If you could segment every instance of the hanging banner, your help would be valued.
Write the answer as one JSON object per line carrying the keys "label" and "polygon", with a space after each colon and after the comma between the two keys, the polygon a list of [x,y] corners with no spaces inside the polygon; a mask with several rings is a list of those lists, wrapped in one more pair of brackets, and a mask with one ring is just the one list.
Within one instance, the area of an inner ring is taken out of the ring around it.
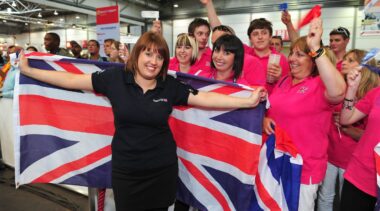
{"label": "hanging banner", "polygon": [[100,45],[100,54],[105,57],[104,49],[103,44],[104,46],[104,40],[109,39],[120,40],[120,30],[119,13],[119,9],[117,5],[116,6],[112,6],[99,8],[96,9],[96,27],[97,39]]}
{"label": "hanging banner", "polygon": [[380,35],[380,1],[378,0],[365,0],[364,4],[365,6],[363,12],[363,16],[361,30],[361,35],[365,36],[374,35]]}

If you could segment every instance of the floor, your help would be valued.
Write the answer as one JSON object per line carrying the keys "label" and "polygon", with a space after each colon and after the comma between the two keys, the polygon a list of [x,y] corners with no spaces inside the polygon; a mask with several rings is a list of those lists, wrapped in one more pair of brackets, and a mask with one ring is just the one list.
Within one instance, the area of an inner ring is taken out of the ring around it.
{"label": "floor", "polygon": [[15,190],[14,177],[14,169],[7,167],[0,171],[0,211],[23,211],[28,210],[35,211],[84,211],[89,210],[89,206],[88,197],[63,188],[52,184],[42,184],[24,185]]}

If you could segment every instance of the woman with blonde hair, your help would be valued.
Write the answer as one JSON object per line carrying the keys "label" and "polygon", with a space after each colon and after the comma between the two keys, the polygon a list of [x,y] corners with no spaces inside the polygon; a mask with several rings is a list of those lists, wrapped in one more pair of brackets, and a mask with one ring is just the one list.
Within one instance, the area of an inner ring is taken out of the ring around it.
{"label": "woman with blonde hair", "polygon": [[[330,129],[329,134],[328,159],[328,165],[325,178],[318,193],[318,210],[333,210],[333,203],[336,193],[336,183],[338,178],[339,195],[338,200],[340,200],[344,180],[343,175],[354,150],[365,128],[365,121],[361,121],[351,125],[342,126],[339,122],[340,114],[343,105],[341,104],[334,107],[334,115]],[[379,86],[379,75],[366,68],[362,68],[361,73],[362,76],[355,97],[355,102],[363,97],[367,92],[376,87]],[[346,77],[350,70],[359,66],[361,61],[367,52],[363,50],[356,49],[352,49],[343,56],[341,73]]]}
{"label": "woman with blonde hair", "polygon": [[185,33],[178,35],[177,40],[175,47],[175,57],[173,57],[170,61],[169,66],[169,70],[173,70],[185,73],[191,74],[195,74],[198,70],[192,69],[191,66],[196,62],[198,55],[198,45],[194,38]]}

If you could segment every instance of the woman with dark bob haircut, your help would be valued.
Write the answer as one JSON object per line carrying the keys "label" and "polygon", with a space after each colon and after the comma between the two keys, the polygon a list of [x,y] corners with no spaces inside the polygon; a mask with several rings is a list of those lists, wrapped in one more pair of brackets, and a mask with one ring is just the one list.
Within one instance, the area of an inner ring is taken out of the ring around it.
{"label": "woman with dark bob haircut", "polygon": [[[242,76],[244,60],[244,48],[242,43],[239,38],[234,35],[226,34],[217,39],[214,44],[212,54],[212,62],[211,66],[212,68],[208,76],[208,77],[218,80],[226,81],[235,83],[239,83],[249,85],[246,81]],[[203,74],[203,76],[207,76]]]}
{"label": "woman with dark bob haircut", "polygon": [[115,131],[112,142],[112,184],[117,211],[132,210],[166,210],[175,200],[178,172],[178,168],[175,142],[168,124],[168,120],[174,106],[181,105],[187,105],[216,108],[237,108],[254,107],[261,101],[265,99],[266,93],[262,88],[256,89],[249,98],[239,98],[215,93],[199,91],[167,74],[169,59],[169,52],[167,44],[161,35],[151,32],[147,32],[140,37],[132,51],[126,71],[122,68],[113,68],[90,74],[72,74],[67,72],[49,71],[29,67],[27,59],[22,54],[20,64],[21,72],[30,77],[64,88],[94,91],[107,97],[111,104],[114,117]]}

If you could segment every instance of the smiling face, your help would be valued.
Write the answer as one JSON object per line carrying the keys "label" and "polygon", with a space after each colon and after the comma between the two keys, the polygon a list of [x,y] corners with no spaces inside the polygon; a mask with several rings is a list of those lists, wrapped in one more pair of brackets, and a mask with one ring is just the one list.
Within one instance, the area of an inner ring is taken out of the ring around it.
{"label": "smiling face", "polygon": [[115,47],[115,41],[110,47],[110,58],[113,59],[117,59],[119,56],[119,51],[117,47],[116,45]]}
{"label": "smiling face", "polygon": [[178,60],[180,64],[190,65],[191,64],[191,60],[193,51],[192,47],[188,45],[178,45],[176,48],[175,53],[176,57]]}
{"label": "smiling face", "polygon": [[306,53],[302,51],[301,51],[299,47],[295,46],[291,51],[289,55],[288,60],[290,67],[290,69],[292,76],[298,79],[303,79],[309,76],[313,72],[313,68],[314,64],[311,57]]}
{"label": "smiling face", "polygon": [[218,72],[233,72],[233,66],[235,57],[234,53],[228,52],[230,51],[225,51],[223,47],[222,47],[218,50],[219,49],[215,49],[212,55],[212,60],[215,67]]}
{"label": "smiling face", "polygon": [[136,77],[140,79],[147,80],[155,80],[158,75],[160,72],[164,62],[164,58],[156,51],[158,50],[153,50],[156,48],[149,48],[151,49],[146,49],[140,52],[138,59],[138,64],[136,72]]}
{"label": "smiling face", "polygon": [[270,33],[268,29],[254,29],[250,34],[250,41],[254,49],[261,51],[269,49],[269,48],[271,44],[271,37]]}

